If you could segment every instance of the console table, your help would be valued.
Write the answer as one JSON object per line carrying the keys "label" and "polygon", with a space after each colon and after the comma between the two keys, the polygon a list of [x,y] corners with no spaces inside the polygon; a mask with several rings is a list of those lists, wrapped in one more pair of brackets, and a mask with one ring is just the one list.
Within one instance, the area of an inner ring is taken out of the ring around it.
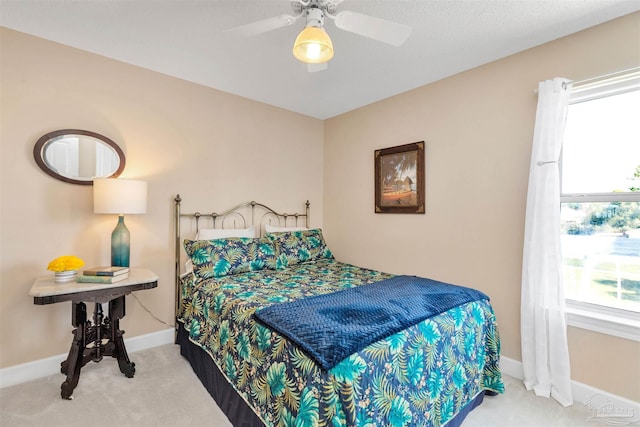
{"label": "console table", "polygon": [[[119,320],[125,316],[125,296],[133,291],[149,289],[157,287],[158,276],[150,270],[141,268],[131,268],[127,279],[111,284],[66,282],[56,284],[52,276],[36,279],[29,293],[34,299],[34,305],[44,305],[67,301],[72,301],[72,325],[76,328],[73,332],[74,336],[67,359],[61,363],[61,372],[67,376],[61,387],[61,396],[65,399],[72,399],[71,395],[78,383],[81,368],[90,361],[99,362],[106,355],[117,359],[120,371],[129,379],[135,375],[135,364],[129,360],[123,338],[124,331],[119,329]],[[88,319],[85,302],[95,302],[93,319]],[[108,316],[104,317],[102,303],[108,303]]]}

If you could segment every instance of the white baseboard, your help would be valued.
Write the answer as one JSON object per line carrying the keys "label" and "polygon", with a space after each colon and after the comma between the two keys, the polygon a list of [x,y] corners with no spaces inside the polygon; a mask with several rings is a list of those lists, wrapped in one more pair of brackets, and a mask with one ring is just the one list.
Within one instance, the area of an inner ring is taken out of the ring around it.
{"label": "white baseboard", "polygon": [[[594,413],[593,418],[608,418],[614,411],[621,420],[623,416],[628,415],[637,422],[640,417],[640,403],[576,381],[571,381],[573,399],[575,405],[583,405]],[[500,368],[503,373],[523,381],[524,377],[522,362],[502,356],[501,355]]]}
{"label": "white baseboard", "polygon": [[[50,357],[6,368],[0,369],[0,388],[8,387],[17,384],[60,373],[60,363],[66,359],[67,353]],[[133,353],[143,350],[174,342],[174,329],[172,328],[152,333],[125,339],[125,344],[128,353]]]}
{"label": "white baseboard", "polygon": [[524,377],[522,362],[512,359],[506,357],[501,355],[500,358],[500,368],[503,373],[523,381]]}

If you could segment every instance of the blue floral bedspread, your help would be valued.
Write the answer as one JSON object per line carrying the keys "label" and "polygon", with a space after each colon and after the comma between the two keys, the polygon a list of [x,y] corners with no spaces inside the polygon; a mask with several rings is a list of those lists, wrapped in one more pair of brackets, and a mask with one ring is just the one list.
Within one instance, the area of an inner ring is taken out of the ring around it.
{"label": "blue floral bedspread", "polygon": [[466,303],[374,343],[351,355],[328,371],[324,370],[304,352],[283,336],[256,321],[254,317],[255,310],[269,305],[332,292],[389,279],[391,275],[338,262],[331,258],[295,265],[284,270],[261,270],[195,282],[190,274],[182,282],[182,302],[179,315],[193,342],[208,352],[222,373],[267,426],[439,426],[449,421],[484,390],[502,393],[504,389],[499,368],[500,343],[493,310],[487,299]]}

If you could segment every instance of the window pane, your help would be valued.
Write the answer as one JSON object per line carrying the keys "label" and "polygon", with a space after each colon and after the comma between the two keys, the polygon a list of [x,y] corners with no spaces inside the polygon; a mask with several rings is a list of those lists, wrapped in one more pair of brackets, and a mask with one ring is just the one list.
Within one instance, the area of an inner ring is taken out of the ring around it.
{"label": "window pane", "polygon": [[640,121],[637,116],[640,109],[640,91],[636,90],[622,94],[569,105],[563,149],[562,166],[562,194],[571,194],[629,192],[633,188],[640,188],[640,176],[633,175],[640,172]]}
{"label": "window pane", "polygon": [[612,202],[610,203],[563,203],[561,207],[561,236],[564,272],[565,298],[640,312],[640,202]]}

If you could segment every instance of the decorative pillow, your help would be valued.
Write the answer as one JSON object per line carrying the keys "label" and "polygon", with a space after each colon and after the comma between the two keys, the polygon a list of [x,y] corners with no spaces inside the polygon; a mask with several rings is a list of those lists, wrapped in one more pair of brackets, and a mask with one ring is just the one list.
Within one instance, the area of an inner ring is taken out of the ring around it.
{"label": "decorative pillow", "polygon": [[274,243],[277,255],[276,266],[277,270],[285,269],[288,266],[311,261],[323,258],[333,259],[333,255],[326,245],[322,233],[321,229],[311,229],[309,230],[275,233],[269,233],[265,236]]}
{"label": "decorative pillow", "polygon": [[276,255],[273,243],[266,239],[244,238],[224,238],[209,240],[184,240],[184,247],[193,264],[193,271],[197,278],[202,279],[225,276],[268,268],[274,269],[276,265]]}
{"label": "decorative pillow", "polygon": [[224,238],[230,238],[234,237],[241,238],[252,238],[256,237],[255,229],[254,225],[250,227],[245,229],[200,229],[196,235],[195,240],[208,240]]}

